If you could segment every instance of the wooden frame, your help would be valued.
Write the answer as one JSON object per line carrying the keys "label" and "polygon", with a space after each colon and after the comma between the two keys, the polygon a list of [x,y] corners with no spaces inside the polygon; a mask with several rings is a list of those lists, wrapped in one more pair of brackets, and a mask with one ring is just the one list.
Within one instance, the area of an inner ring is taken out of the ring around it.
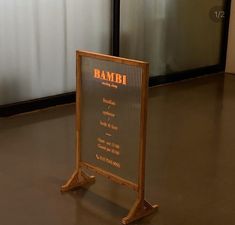
{"label": "wooden frame", "polygon": [[[149,67],[148,63],[143,62],[139,61],[116,57],[100,54],[82,51],[77,51],[76,55],[77,57],[77,65],[76,69],[77,77],[76,109],[76,136],[77,140],[76,159],[76,169],[72,176],[65,185],[61,186],[61,191],[64,192],[72,190],[88,184],[92,184],[95,180],[95,176],[89,176],[83,172],[83,168],[88,169],[97,173],[107,178],[112,181],[125,186],[137,192],[137,198],[132,208],[129,213],[126,217],[122,219],[122,224],[128,224],[150,214],[154,212],[158,205],[153,205],[153,206],[144,199],[145,193],[145,163],[146,141],[146,134],[147,112],[148,88],[148,73]],[[141,100],[141,115],[139,141],[139,164],[138,183],[136,184],[88,163],[81,161],[81,145],[80,147],[81,119],[81,83],[82,78],[81,69],[81,57],[86,57],[108,61],[115,62],[141,68],[142,70]]]}

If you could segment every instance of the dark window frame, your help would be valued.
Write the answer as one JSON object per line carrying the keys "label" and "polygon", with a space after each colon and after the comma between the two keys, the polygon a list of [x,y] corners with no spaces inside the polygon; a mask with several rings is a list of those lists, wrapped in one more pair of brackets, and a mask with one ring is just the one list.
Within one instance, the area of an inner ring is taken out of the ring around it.
{"label": "dark window frame", "polygon": [[[217,65],[189,70],[178,73],[161,76],[153,77],[150,78],[149,86],[153,86],[165,83],[173,82],[186,79],[219,72],[225,71],[227,49],[229,26],[231,0],[226,0],[225,12],[226,14],[223,30],[222,46],[220,59],[220,63]],[[0,117],[5,117],[17,114],[36,110],[46,108],[53,106],[58,105],[75,102],[75,92],[71,92],[47,97],[14,103],[5,105],[0,105]],[[113,12],[111,27],[112,25],[112,55],[119,56],[120,34],[120,0],[112,0],[112,14]]]}

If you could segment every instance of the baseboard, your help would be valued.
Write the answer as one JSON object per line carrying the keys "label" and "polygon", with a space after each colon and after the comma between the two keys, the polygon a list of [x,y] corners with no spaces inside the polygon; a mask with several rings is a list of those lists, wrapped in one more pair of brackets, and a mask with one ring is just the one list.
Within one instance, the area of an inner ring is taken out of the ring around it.
{"label": "baseboard", "polygon": [[[54,106],[59,105],[75,102],[76,97],[75,92],[68,92],[70,93],[61,94],[32,100],[28,101],[20,102],[12,104],[0,106],[0,117],[4,117],[11,116],[17,114],[28,112],[40,109],[42,109]],[[177,73],[169,74],[164,76],[160,76],[150,77],[149,87],[150,86],[151,87],[162,84],[175,82],[188,79],[191,78],[195,78],[201,76],[220,72],[224,72],[224,65],[214,65],[216,66],[212,66],[185,71]]]}
{"label": "baseboard", "polygon": [[75,102],[76,97],[75,92],[68,92],[70,93],[61,94],[47,97],[25,101],[15,103],[6,105],[0,106],[0,117],[6,117],[11,116],[17,114],[23,113],[40,109],[42,109],[58,105],[60,105]]}
{"label": "baseboard", "polygon": [[216,65],[212,66],[205,67],[189,70],[183,71],[165,75],[163,76],[158,76],[150,77],[149,86],[151,87],[167,83],[171,83],[180,81],[194,78],[199,77],[206,75],[224,72],[225,66],[223,65]]}

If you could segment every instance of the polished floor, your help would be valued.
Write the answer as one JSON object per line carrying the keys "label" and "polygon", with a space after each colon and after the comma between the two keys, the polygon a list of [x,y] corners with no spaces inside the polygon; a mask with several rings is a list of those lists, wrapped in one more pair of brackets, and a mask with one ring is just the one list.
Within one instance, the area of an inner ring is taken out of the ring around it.
{"label": "polished floor", "polygon": [[[159,210],[153,215],[133,224],[144,225],[235,225],[235,219],[235,76],[229,75],[214,75],[150,89],[149,104],[147,157],[146,180],[146,197],[150,202],[159,204]],[[108,181],[98,175],[96,183],[87,190],[83,189],[65,194],[60,194],[60,187],[72,173],[75,166],[75,106],[74,104],[8,118],[0,119],[0,225],[120,225],[120,219],[127,214],[127,210],[133,202],[135,197],[133,192]]]}

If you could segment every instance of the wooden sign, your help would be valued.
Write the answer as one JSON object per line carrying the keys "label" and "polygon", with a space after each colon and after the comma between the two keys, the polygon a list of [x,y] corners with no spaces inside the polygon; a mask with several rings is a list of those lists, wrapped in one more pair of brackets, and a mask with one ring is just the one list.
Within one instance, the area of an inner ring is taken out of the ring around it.
{"label": "wooden sign", "polygon": [[74,189],[95,181],[95,177],[86,175],[83,169],[88,169],[101,175],[117,183],[132,189],[137,192],[137,199],[129,213],[122,221],[123,224],[127,224],[150,214],[156,210],[156,205],[153,206],[144,200],[145,172],[145,157],[146,135],[147,102],[148,94],[148,63],[105,55],[81,51],[77,51],[77,94],[76,98],[77,122],[77,142],[76,169],[74,173],[67,183],[60,190],[64,192]]}

